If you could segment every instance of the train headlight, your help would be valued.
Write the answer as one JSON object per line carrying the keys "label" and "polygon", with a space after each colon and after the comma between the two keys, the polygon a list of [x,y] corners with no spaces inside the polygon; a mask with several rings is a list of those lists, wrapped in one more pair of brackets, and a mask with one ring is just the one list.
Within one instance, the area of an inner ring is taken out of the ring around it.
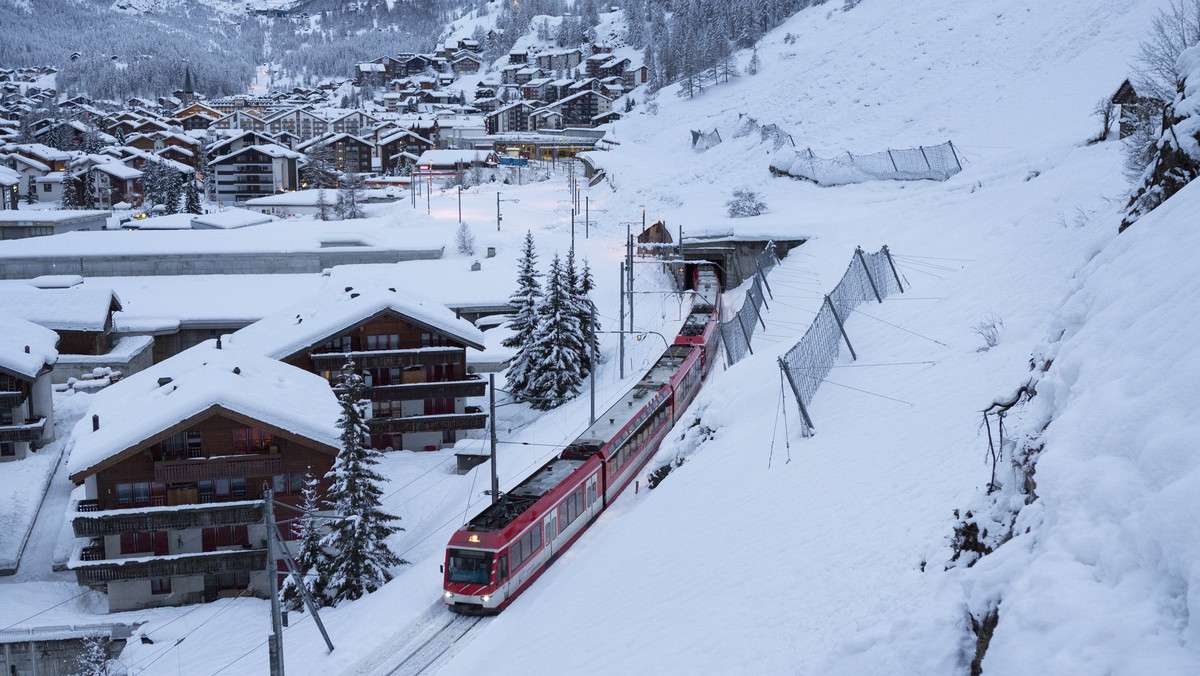
{"label": "train headlight", "polygon": [[485,603],[486,603],[490,601],[491,595],[482,595],[481,600]]}
{"label": "train headlight", "polygon": [[448,600],[453,598],[453,593],[447,590],[444,594],[444,598]]}

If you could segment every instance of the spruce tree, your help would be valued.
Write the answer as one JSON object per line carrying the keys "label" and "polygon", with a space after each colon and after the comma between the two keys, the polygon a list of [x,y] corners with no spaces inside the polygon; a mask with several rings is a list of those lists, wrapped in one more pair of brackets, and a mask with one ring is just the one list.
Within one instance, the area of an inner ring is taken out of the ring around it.
{"label": "spruce tree", "polygon": [[354,363],[350,362],[344,368],[338,397],[342,411],[338,421],[341,437],[342,448],[332,468],[326,476],[332,482],[326,502],[340,520],[333,523],[329,531],[321,540],[320,547],[332,552],[326,579],[325,596],[332,605],[346,599],[354,600],[374,591],[393,578],[390,568],[406,563],[392,552],[386,543],[387,538],[402,529],[392,523],[399,518],[382,511],[380,483],[385,479],[373,469],[382,453],[372,448],[369,442],[369,431],[361,408],[365,398],[365,387],[362,377],[353,371]]}
{"label": "spruce tree", "polygon": [[582,386],[580,357],[584,347],[578,320],[575,314],[562,264],[556,254],[548,271],[546,296],[537,311],[538,323],[529,360],[532,368],[526,393],[535,409],[548,410],[561,405],[578,394]]}
{"label": "spruce tree", "polygon": [[39,200],[37,195],[36,186],[36,182],[31,174],[27,179],[26,204],[32,205],[37,204]]}
{"label": "spruce tree", "polygon": [[91,210],[97,208],[96,197],[94,189],[92,171],[85,171],[82,175],[80,181],[81,202],[82,208]]}
{"label": "spruce tree", "polygon": [[363,194],[364,186],[364,180],[362,176],[356,173],[346,173],[340,177],[337,199],[337,210],[341,219],[351,219],[366,218],[361,205],[366,200]]}
{"label": "spruce tree", "polygon": [[165,181],[164,200],[167,214],[175,214],[180,212],[180,204],[182,197],[184,176],[178,172],[168,168],[169,172]]}
{"label": "spruce tree", "polygon": [[307,152],[307,162],[302,170],[302,179],[310,189],[331,188],[338,184],[338,172],[333,148],[327,144],[318,144],[309,148]]}
{"label": "spruce tree", "polygon": [[191,214],[199,214],[203,213],[200,199],[200,192],[196,180],[189,176],[186,181],[185,198],[185,212]]}
{"label": "spruce tree", "polygon": [[501,343],[505,347],[515,349],[506,377],[507,389],[519,400],[528,386],[530,366],[528,359],[537,328],[537,307],[542,296],[541,286],[538,280],[539,274],[536,269],[537,257],[531,232],[527,231],[522,256],[519,262],[518,279],[518,286],[508,301],[516,310],[507,325],[514,333]]}
{"label": "spruce tree", "polygon": [[578,274],[578,282],[574,292],[577,315],[580,324],[581,338],[584,348],[581,354],[582,374],[588,376],[596,366],[592,361],[593,348],[599,360],[599,344],[598,333],[601,329],[595,306],[589,295],[594,286],[594,280],[588,263],[585,259],[582,271]]}
{"label": "spruce tree", "polygon": [[[302,500],[301,508],[302,515],[292,526],[297,542],[297,552],[295,558],[298,574],[314,600],[319,605],[323,603],[331,557],[321,546],[322,531],[321,520],[318,514],[321,502],[318,489],[319,480],[313,475],[311,465],[305,473],[301,492]],[[281,593],[281,600],[290,611],[302,608],[302,594],[289,576]]]}
{"label": "spruce tree", "polygon": [[61,208],[65,210],[77,209],[79,204],[79,196],[75,178],[69,171],[64,173],[61,184]]}

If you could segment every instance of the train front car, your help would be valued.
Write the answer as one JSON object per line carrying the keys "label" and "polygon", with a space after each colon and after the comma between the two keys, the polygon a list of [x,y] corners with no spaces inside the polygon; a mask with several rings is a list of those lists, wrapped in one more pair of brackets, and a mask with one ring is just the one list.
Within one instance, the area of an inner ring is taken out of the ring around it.
{"label": "train front car", "polygon": [[474,615],[499,613],[562,551],[570,545],[603,508],[600,497],[601,465],[597,453],[600,445],[577,441],[455,532],[448,546],[444,570],[444,602],[457,613]]}

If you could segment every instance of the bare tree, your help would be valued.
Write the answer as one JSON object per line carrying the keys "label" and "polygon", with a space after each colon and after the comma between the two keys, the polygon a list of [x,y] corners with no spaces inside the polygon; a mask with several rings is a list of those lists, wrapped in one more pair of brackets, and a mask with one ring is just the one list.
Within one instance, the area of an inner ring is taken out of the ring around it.
{"label": "bare tree", "polygon": [[1102,125],[1102,131],[1092,140],[1099,142],[1107,140],[1108,136],[1115,114],[1115,106],[1110,97],[1105,96],[1098,101],[1094,109],[1093,113],[1100,121]]}
{"label": "bare tree", "polygon": [[1153,21],[1150,33],[1140,42],[1135,70],[1138,91],[1141,97],[1153,97],[1166,103],[1174,98],[1181,75],[1177,65],[1178,57],[1183,50],[1200,42],[1200,0],[1171,0],[1167,7],[1161,9]]}

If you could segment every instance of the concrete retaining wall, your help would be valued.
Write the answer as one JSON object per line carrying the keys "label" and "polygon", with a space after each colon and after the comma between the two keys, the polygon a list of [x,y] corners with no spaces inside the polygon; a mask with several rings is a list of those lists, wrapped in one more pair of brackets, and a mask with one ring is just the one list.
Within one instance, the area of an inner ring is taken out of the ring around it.
{"label": "concrete retaining wall", "polygon": [[40,275],[77,274],[87,277],[196,275],[207,274],[295,274],[318,273],[333,266],[355,264],[386,264],[406,261],[440,259],[444,249],[391,249],[365,248],[361,250],[339,248],[326,250],[290,252],[249,252],[209,254],[120,255],[72,256],[0,257],[0,279],[29,279]]}

